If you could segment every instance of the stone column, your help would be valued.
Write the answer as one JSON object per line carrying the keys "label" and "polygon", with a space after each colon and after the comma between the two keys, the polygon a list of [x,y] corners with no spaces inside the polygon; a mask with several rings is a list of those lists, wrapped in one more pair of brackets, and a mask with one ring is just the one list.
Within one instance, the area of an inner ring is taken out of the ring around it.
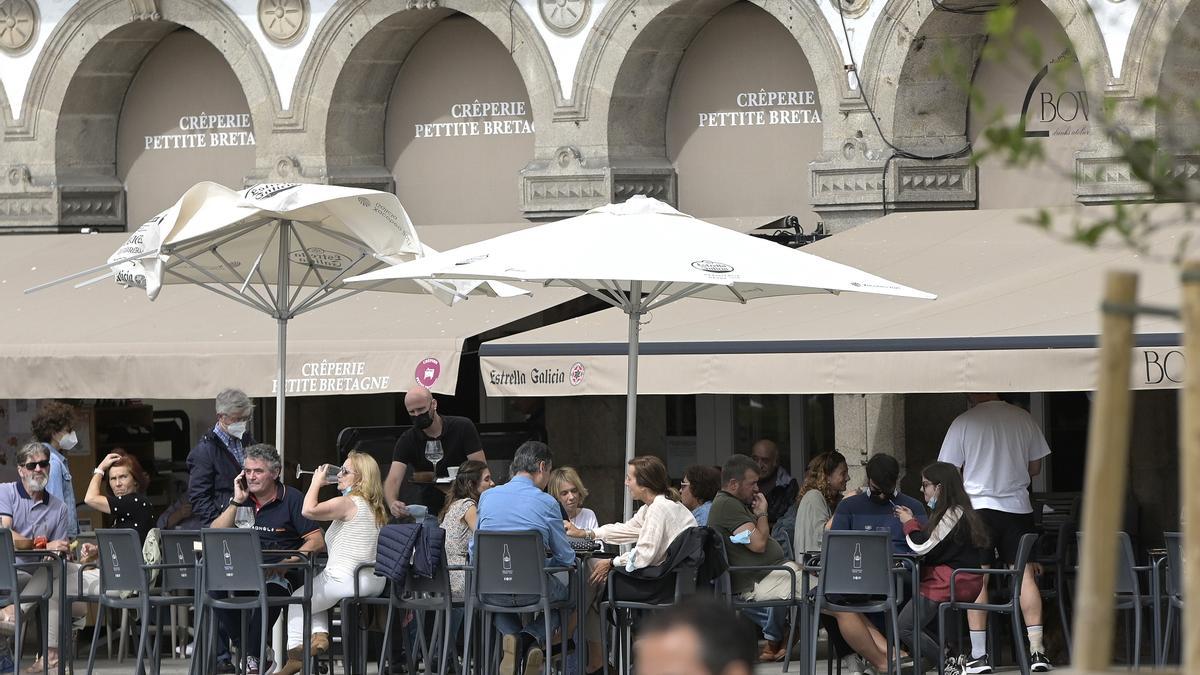
{"label": "stone column", "polygon": [[880,453],[891,454],[898,459],[903,470],[906,464],[905,437],[904,394],[890,394],[848,395],[840,394],[834,396],[835,447],[846,457],[850,472],[849,487],[855,488],[866,484],[865,465],[870,456]]}

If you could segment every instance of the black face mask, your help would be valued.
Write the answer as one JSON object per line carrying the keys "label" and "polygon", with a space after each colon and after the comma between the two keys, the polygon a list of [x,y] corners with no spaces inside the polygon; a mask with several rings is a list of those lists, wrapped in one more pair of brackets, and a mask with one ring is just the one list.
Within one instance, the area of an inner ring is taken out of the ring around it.
{"label": "black face mask", "polygon": [[425,430],[433,424],[433,413],[430,409],[412,418],[413,423],[418,429]]}

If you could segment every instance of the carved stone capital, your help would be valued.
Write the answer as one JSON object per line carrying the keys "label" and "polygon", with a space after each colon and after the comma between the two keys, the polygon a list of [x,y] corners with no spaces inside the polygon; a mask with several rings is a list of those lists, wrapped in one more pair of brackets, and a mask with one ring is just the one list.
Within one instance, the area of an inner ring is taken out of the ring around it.
{"label": "carved stone capital", "polygon": [[0,232],[21,232],[45,230],[55,228],[57,212],[54,191],[26,192],[0,193]]}
{"label": "carved stone capital", "polygon": [[557,148],[552,158],[532,161],[521,173],[522,208],[528,219],[545,219],[569,217],[610,202],[623,201],[636,194],[641,194],[672,203],[676,201],[676,176],[673,168],[665,163],[614,167],[586,158],[578,148],[568,146]]}
{"label": "carved stone capital", "polygon": [[132,17],[134,21],[157,21],[161,19],[161,13],[158,6],[158,0],[129,0],[131,7]]}
{"label": "carved stone capital", "polygon": [[58,225],[66,227],[106,227],[126,225],[124,186],[114,176],[94,175],[60,177],[58,188],[59,192],[58,207]]}
{"label": "carved stone capital", "polygon": [[904,159],[887,162],[880,161],[865,158],[848,161],[842,158],[815,163],[811,170],[811,198],[814,210],[820,214],[828,230],[834,232],[848,228],[896,210],[973,209],[977,202],[976,171],[967,158],[935,161],[925,161]]}
{"label": "carved stone capital", "polygon": [[[1078,201],[1087,204],[1098,204],[1137,200],[1152,199],[1156,197],[1152,187],[1135,176],[1132,169],[1122,157],[1098,153],[1081,152],[1076,155],[1076,171],[1077,179],[1076,190]],[[1200,193],[1200,155],[1176,155],[1171,158],[1169,176],[1184,183],[1191,194]]]}
{"label": "carved stone capital", "polygon": [[889,180],[895,188],[889,187],[889,201],[894,201],[898,209],[921,210],[937,208],[948,209],[968,209],[976,207],[978,195],[976,182],[977,172],[968,157],[931,161],[903,159],[892,162]]}

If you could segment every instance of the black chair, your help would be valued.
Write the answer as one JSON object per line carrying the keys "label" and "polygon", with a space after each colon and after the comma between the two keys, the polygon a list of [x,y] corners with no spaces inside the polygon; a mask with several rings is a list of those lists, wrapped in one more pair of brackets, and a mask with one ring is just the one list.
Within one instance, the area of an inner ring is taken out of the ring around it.
{"label": "black chair", "polygon": [[1066,648],[1070,659],[1072,642],[1066,577],[1074,567],[1072,557],[1074,550],[1070,543],[1075,539],[1078,528],[1078,512],[1081,500],[1079,493],[1036,493],[1032,498],[1035,528],[1040,535],[1030,560],[1039,564],[1043,570],[1039,586],[1043,600],[1054,600],[1057,605]]}
{"label": "black chair", "polygon": [[1172,635],[1176,628],[1175,622],[1182,611],[1184,599],[1182,547],[1183,543],[1182,533],[1177,532],[1167,532],[1165,536],[1167,554],[1166,561],[1166,572],[1167,610],[1166,621],[1158,665],[1162,666],[1170,653]]}
{"label": "black chair", "polygon": [[[1156,590],[1149,593],[1143,592],[1139,574],[1146,574],[1149,581],[1147,588],[1153,589],[1157,578],[1153,565],[1137,566],[1131,539],[1126,532],[1117,532],[1117,563],[1114,590],[1115,600],[1114,609],[1120,611],[1131,611],[1133,620],[1132,641],[1126,623],[1127,653],[1130,657],[1131,668],[1136,669],[1140,666],[1140,660],[1143,611],[1148,608],[1157,613]],[[1160,636],[1154,634],[1152,643],[1156,662]],[[1081,544],[1083,533],[1078,533],[1078,539]]]}
{"label": "black chair", "polygon": [[[222,609],[243,612],[260,611],[261,634],[259,659],[260,669],[266,662],[266,648],[269,636],[268,614],[271,606],[301,605],[303,612],[305,632],[311,632],[311,559],[302,551],[269,551],[273,555],[302,557],[305,561],[298,563],[262,562],[263,550],[257,533],[254,529],[211,528],[201,531],[202,553],[201,567],[203,574],[202,580],[201,609],[207,616],[206,643],[203,657],[208,664],[215,660],[216,610]],[[281,567],[306,569],[304,592],[301,596],[271,597],[267,593],[264,569]],[[303,663],[311,663],[311,641],[303,640]],[[242,646],[247,645],[247,625],[243,620],[240,637]],[[244,673],[247,654],[243,653],[239,655]],[[253,595],[233,595],[241,593]]]}
{"label": "black chair", "polygon": [[[196,566],[200,556],[197,547],[200,541],[200,532],[196,530],[163,530],[159,532],[163,556],[163,563],[172,566],[163,570],[161,589],[164,595],[175,595],[195,599],[198,594],[198,576]],[[182,641],[177,631],[176,610],[172,609],[172,615],[170,623],[172,654],[174,658],[180,657],[182,649],[187,643],[187,622],[183,622]],[[183,605],[181,615],[186,618],[188,607]]]}
{"label": "black chair", "polygon": [[[338,602],[340,622],[343,668],[346,675],[365,673],[367,669],[368,638],[370,630],[370,622],[369,607],[374,606],[388,607],[390,603],[390,582],[380,596],[363,596],[360,586],[362,574],[368,570],[374,572],[375,562],[360,563],[355,570],[353,595]],[[379,662],[380,672],[384,672],[383,662]]]}
{"label": "black chair", "polygon": [[[13,658],[16,670],[20,672],[21,650],[23,639],[21,602],[34,602],[37,608],[43,635],[49,635],[49,603],[51,602],[52,586],[48,584],[42,593],[34,595],[22,593],[18,573],[17,559],[11,529],[0,529],[0,608],[13,604],[14,610],[14,622],[15,628]],[[19,567],[20,571],[32,574],[39,569],[45,569],[47,574],[52,574],[54,565],[51,561],[33,561],[22,563]],[[48,672],[48,661],[46,653],[47,641],[43,640],[42,662],[44,666],[44,672]]]}
{"label": "black chair", "polygon": [[[825,532],[821,557],[821,569],[813,604],[812,617],[819,617],[822,610],[859,613],[885,613],[885,627],[888,644],[887,654],[889,669],[899,673],[898,603],[894,577],[896,573],[892,553],[891,533],[886,531],[870,532],[829,530]],[[811,622],[810,645],[815,645],[817,641],[819,622],[815,619]],[[816,650],[809,648],[809,672],[816,672]]]}
{"label": "black chair", "polygon": [[[795,643],[794,638],[797,626],[797,608],[807,600],[803,597],[797,597],[796,593],[798,574],[796,570],[786,565],[762,566],[729,566],[726,537],[718,537],[722,544],[721,553],[726,570],[718,584],[720,590],[726,597],[728,603],[736,611],[748,609],[768,609],[782,607],[788,608],[789,614],[788,632],[784,639],[785,645],[785,653],[783,671],[787,672],[790,666],[792,649]],[[770,573],[776,571],[784,571],[791,576],[788,597],[776,600],[757,600],[753,601],[740,599],[732,593],[732,576],[740,572],[744,573],[763,572]]]}
{"label": "black chair", "polygon": [[[399,590],[392,584],[388,597],[389,603],[383,645],[379,662],[381,673],[390,654],[391,640],[394,616],[410,610],[414,612],[416,624],[416,644],[407,645],[408,673],[416,673],[418,652],[423,660],[425,673],[430,674],[434,672],[434,651],[440,644],[441,654],[436,663],[438,675],[445,675],[452,638],[450,631],[450,613],[453,607],[447,564],[444,552],[434,576],[430,578],[422,578],[411,572],[407,575],[405,587]],[[433,639],[426,642],[424,618],[427,612],[433,612]]]}
{"label": "black chair", "polygon": [[[102,609],[137,609],[140,623],[138,646],[135,660],[137,672],[144,672],[146,660],[151,661],[153,673],[159,673],[161,630],[155,630],[152,646],[148,641],[151,610],[155,611],[156,625],[161,628],[167,607],[191,604],[192,597],[151,595],[149,573],[156,569],[165,570],[179,567],[167,564],[147,565],[143,563],[142,546],[137,531],[132,529],[101,529],[96,531],[99,552],[100,590],[97,600]],[[88,672],[93,671],[99,632],[107,622],[108,613],[101,610],[89,653]],[[135,593],[130,597],[120,597],[124,592]]]}
{"label": "black chair", "polygon": [[[1020,603],[1021,589],[1023,584],[1024,572],[1038,537],[1036,533],[1026,533],[1019,541],[1017,553],[1013,568],[962,568],[952,571],[950,582],[950,596],[953,600],[940,603],[938,613],[938,637],[939,655],[944,653],[946,648],[946,638],[945,623],[947,612],[951,610],[978,610],[991,613],[1008,614],[1011,619],[1014,654],[1022,673],[1028,675],[1030,671],[1030,658],[1024,642]],[[982,603],[971,601],[954,601],[956,582],[959,576],[967,573],[984,575],[986,584],[988,577],[1006,581],[1011,592],[1007,603]],[[944,663],[939,657],[939,674],[943,672]]]}
{"label": "black chair", "polygon": [[[490,620],[493,614],[517,614],[541,611],[546,633],[546,656],[543,666],[544,675],[551,675],[552,639],[550,611],[560,611],[560,622],[565,636],[568,614],[575,604],[575,578],[573,566],[546,566],[546,550],[540,531],[476,532],[474,541],[472,567],[468,575],[469,586],[466,605],[464,663],[470,663],[472,643],[471,634],[475,611],[480,612],[483,631],[483,645],[481,662],[491,654],[492,633]],[[552,574],[568,573],[568,592],[564,600],[552,603],[547,592]],[[491,603],[486,600],[488,595],[527,595],[535,598],[528,605],[512,606]],[[565,657],[566,639],[561,648]],[[484,672],[496,672],[491,668],[485,668]]]}

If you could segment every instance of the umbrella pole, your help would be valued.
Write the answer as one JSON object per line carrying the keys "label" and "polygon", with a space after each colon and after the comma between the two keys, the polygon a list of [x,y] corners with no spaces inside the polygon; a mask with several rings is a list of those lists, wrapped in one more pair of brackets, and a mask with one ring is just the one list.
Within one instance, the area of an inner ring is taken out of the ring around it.
{"label": "umbrella pole", "polygon": [[[635,451],[636,422],[637,412],[637,384],[640,331],[640,319],[643,312],[641,296],[641,281],[633,281],[630,290],[628,315],[629,321],[627,366],[628,370],[627,391],[626,429],[625,464],[634,458]],[[624,494],[623,519],[627,521],[632,517],[633,511],[632,497],[627,487]]]}
{"label": "umbrella pole", "polygon": [[287,328],[289,308],[290,266],[289,256],[291,221],[282,220],[279,229],[279,240],[277,288],[276,294],[278,337],[277,345],[278,383],[276,394],[276,446],[279,452],[281,464],[285,459],[286,374]]}

